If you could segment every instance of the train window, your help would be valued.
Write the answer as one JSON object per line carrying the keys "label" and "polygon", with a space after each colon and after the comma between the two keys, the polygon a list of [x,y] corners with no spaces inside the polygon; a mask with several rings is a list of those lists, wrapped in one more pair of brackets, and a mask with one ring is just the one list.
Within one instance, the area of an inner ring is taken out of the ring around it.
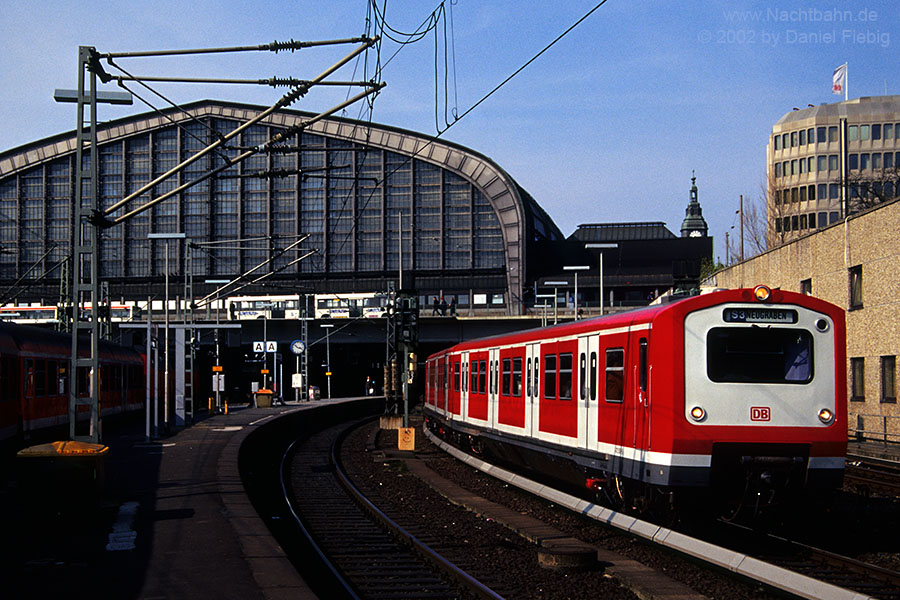
{"label": "train window", "polygon": [[546,355],[544,358],[544,397],[552,399],[556,397],[557,361],[557,355]]}
{"label": "train window", "polygon": [[511,391],[511,358],[504,358],[502,361],[502,375],[501,394],[505,396],[509,396]]}
{"label": "train window", "polygon": [[590,391],[590,400],[596,400],[597,365],[597,352],[590,352],[590,379],[588,384]]}
{"label": "train window", "polygon": [[534,396],[539,396],[539,376],[540,360],[538,356],[534,357],[533,374],[533,392]]}
{"label": "train window", "polygon": [[30,397],[34,396],[34,359],[24,359],[24,392],[26,397]]}
{"label": "train window", "polygon": [[607,402],[623,402],[624,398],[624,348],[611,348],[606,350],[606,367],[605,390],[605,397]]}
{"label": "train window", "polygon": [[580,393],[580,399],[583,400],[587,397],[586,382],[587,382],[586,371],[586,357],[585,353],[580,353],[580,364],[579,375],[580,387],[579,385]]}
{"label": "train window", "polygon": [[478,363],[477,359],[470,362],[470,382],[469,387],[470,393],[478,393],[478,386],[477,382],[478,374]]}
{"label": "train window", "polygon": [[522,365],[523,359],[520,357],[516,357],[512,359],[512,396],[519,397],[522,395]]}
{"label": "train window", "polygon": [[456,361],[453,365],[453,387],[455,392],[460,392],[460,363]]}
{"label": "train window", "polygon": [[561,353],[559,356],[559,400],[568,400],[572,399],[573,380],[573,353]]}
{"label": "train window", "polygon": [[468,377],[467,373],[468,371],[468,363],[463,363],[462,379],[461,383],[463,392],[467,391]]}
{"label": "train window", "polygon": [[807,384],[813,379],[813,346],[811,334],[807,330],[782,328],[712,328],[707,335],[707,372],[709,379],[715,382],[739,382]]}
{"label": "train window", "polygon": [[529,398],[532,394],[532,358],[528,357],[526,365],[526,394]]}
{"label": "train window", "polygon": [[487,364],[485,360],[481,360],[479,363],[478,386],[478,393],[482,394],[486,394],[486,376]]}
{"label": "train window", "polygon": [[34,379],[34,393],[35,397],[43,397],[47,394],[46,377],[46,361],[42,359],[35,360]]}
{"label": "train window", "polygon": [[648,356],[647,352],[648,348],[647,338],[641,338],[639,342],[639,385],[641,391],[646,392],[648,385]]}

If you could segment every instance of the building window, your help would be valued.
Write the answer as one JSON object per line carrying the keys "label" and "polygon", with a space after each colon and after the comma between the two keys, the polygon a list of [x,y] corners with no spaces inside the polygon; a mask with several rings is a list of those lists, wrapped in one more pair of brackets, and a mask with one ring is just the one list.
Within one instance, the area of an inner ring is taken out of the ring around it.
{"label": "building window", "polygon": [[864,358],[850,358],[851,376],[851,396],[850,400],[854,402],[865,402]]}
{"label": "building window", "polygon": [[791,147],[795,147],[799,145],[798,142],[798,132],[794,131],[796,132],[791,132]]}
{"label": "building window", "polygon": [[[860,170],[867,170],[871,167],[870,160],[870,155],[867,153],[860,154],[859,165]],[[851,168],[853,168],[852,165],[851,161]]]}
{"label": "building window", "polygon": [[871,127],[872,140],[880,140],[882,131],[881,130],[881,124],[873,124]]}
{"label": "building window", "polygon": [[817,191],[817,195],[819,199],[826,199],[828,196],[828,184],[821,183],[823,184],[818,184]]}
{"label": "building window", "polygon": [[834,171],[838,170],[838,159],[837,155],[829,155],[828,160],[828,171]]}
{"label": "building window", "polygon": [[812,295],[812,282],[811,277],[807,279],[801,280],[800,285],[800,293],[806,295]]}
{"label": "building window", "polygon": [[860,141],[868,141],[870,138],[870,125],[861,125],[860,128],[859,134]]}
{"label": "building window", "polygon": [[821,228],[828,226],[828,212],[819,212],[818,215],[818,227]]}
{"label": "building window", "polygon": [[802,214],[804,215],[800,215],[799,223],[799,227],[802,231],[808,228],[808,218],[806,214]]}
{"label": "building window", "polygon": [[799,133],[799,145],[804,146],[802,145],[806,145],[806,131],[804,130],[800,130]]}
{"label": "building window", "polygon": [[781,141],[780,135],[775,135],[773,139],[774,145],[774,150],[778,152],[781,148],[780,140]]}
{"label": "building window", "polygon": [[848,129],[848,135],[849,141],[857,141],[859,138],[859,127],[856,125],[851,125]]}
{"label": "building window", "polygon": [[883,128],[884,138],[885,140],[889,140],[894,137],[894,133],[893,124],[889,123],[888,124],[884,124]]}
{"label": "building window", "polygon": [[776,161],[775,166],[775,177],[779,178],[782,177],[782,172],[781,163]]}
{"label": "building window", "polygon": [[837,199],[839,196],[839,189],[838,184],[834,183],[829,184],[829,193],[828,195],[829,199]]}
{"label": "building window", "polygon": [[862,272],[862,264],[849,268],[850,301],[849,310],[855,310],[863,307]]}
{"label": "building window", "polygon": [[821,143],[826,142],[826,126],[816,128],[816,142]]}
{"label": "building window", "polygon": [[893,153],[889,152],[883,154],[883,169],[892,169],[894,165],[893,157]]}
{"label": "building window", "polygon": [[829,224],[833,224],[839,220],[839,214],[837,211],[833,211],[829,213]]}
{"label": "building window", "polygon": [[879,153],[874,153],[871,155],[872,165],[872,169],[880,169],[882,165],[882,155]]}
{"label": "building window", "polygon": [[896,403],[896,356],[881,356],[881,402],[886,403]]}
{"label": "building window", "polygon": [[849,155],[849,162],[848,160],[850,170],[857,170],[859,167],[859,155],[854,153]]}
{"label": "building window", "polygon": [[818,165],[818,171],[823,172],[827,170],[827,156],[823,155],[817,157]]}
{"label": "building window", "polygon": [[789,148],[789,134],[785,132],[782,136],[782,149],[786,149],[785,150]]}
{"label": "building window", "polygon": [[837,126],[828,126],[828,139],[829,143],[838,141],[838,130]]}

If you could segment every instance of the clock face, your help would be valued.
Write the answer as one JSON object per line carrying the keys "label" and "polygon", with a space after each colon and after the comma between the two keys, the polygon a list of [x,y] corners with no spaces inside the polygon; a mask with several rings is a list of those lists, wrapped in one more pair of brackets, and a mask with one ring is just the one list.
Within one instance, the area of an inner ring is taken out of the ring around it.
{"label": "clock face", "polygon": [[291,351],[295,354],[302,354],[305,349],[305,343],[301,340],[294,340],[291,344]]}

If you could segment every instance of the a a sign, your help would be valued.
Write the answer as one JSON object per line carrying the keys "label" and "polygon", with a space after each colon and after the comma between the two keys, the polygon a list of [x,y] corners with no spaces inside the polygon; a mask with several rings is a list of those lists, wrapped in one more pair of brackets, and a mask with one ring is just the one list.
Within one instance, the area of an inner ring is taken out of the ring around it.
{"label": "a a sign", "polygon": [[277,341],[253,341],[253,352],[256,353],[277,353]]}

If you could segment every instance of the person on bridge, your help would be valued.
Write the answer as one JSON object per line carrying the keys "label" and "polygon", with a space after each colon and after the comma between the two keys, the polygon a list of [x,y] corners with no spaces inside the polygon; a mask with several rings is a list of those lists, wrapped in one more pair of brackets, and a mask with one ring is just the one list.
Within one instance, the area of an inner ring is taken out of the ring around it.
{"label": "person on bridge", "polygon": [[433,309],[432,316],[439,315],[440,307],[439,301],[437,296],[436,295],[433,299]]}

